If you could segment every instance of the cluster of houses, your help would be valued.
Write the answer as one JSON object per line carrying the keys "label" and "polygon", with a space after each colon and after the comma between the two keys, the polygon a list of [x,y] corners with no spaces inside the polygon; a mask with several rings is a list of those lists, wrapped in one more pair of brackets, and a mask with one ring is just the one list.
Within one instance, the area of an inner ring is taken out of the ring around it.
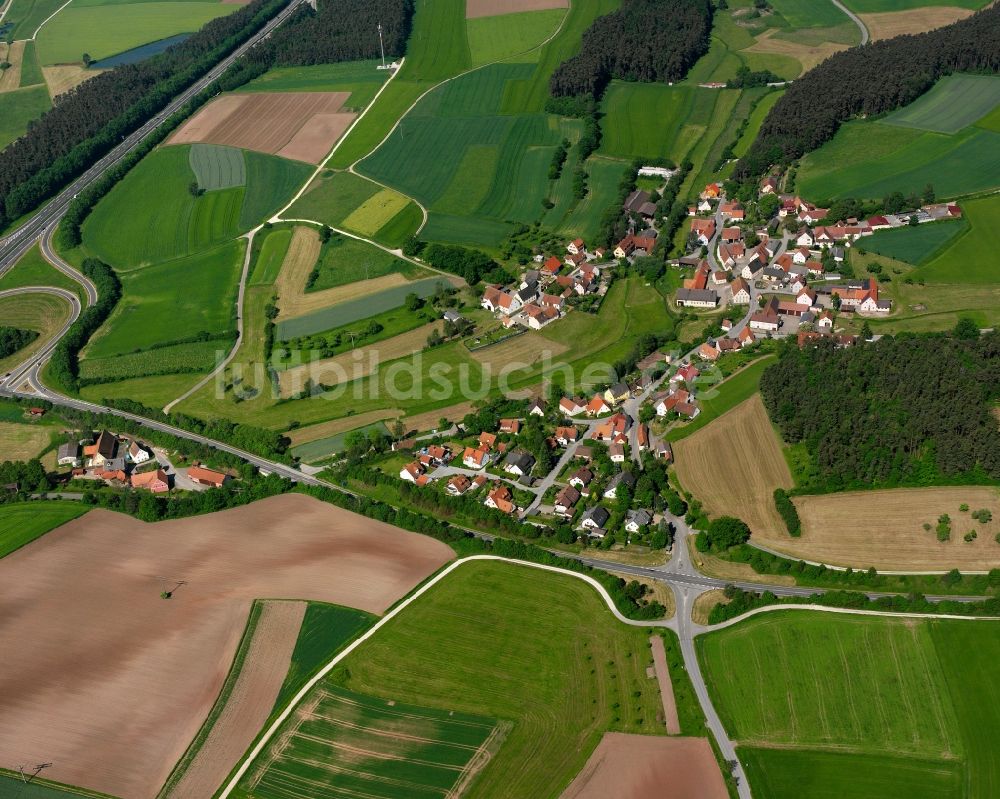
{"label": "cluster of houses", "polygon": [[602,262],[606,256],[603,247],[588,252],[584,241],[578,238],[568,244],[566,255],[562,258],[554,255],[547,257],[541,255],[536,257],[539,268],[526,270],[518,283],[508,286],[494,284],[487,286],[481,299],[481,306],[497,316],[503,326],[509,328],[518,325],[534,330],[538,330],[563,316],[567,309],[567,301],[572,297],[599,293],[604,285],[601,280]]}
{"label": "cluster of houses", "polygon": [[[172,486],[171,479],[155,460],[149,448],[137,439],[116,435],[106,430],[102,430],[89,436],[61,444],[57,452],[57,465],[71,468],[71,477],[99,480],[110,486],[143,489],[155,494],[167,493]],[[207,487],[220,487],[230,480],[229,475],[195,464],[187,469],[187,476],[193,483]]]}

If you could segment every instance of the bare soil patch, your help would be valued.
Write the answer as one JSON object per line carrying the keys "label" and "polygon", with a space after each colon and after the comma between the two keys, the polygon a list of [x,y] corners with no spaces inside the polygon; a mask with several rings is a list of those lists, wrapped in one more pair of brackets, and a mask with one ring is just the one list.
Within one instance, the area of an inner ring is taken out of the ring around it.
{"label": "bare soil patch", "polygon": [[22,40],[8,44],[0,41],[0,62],[8,62],[11,66],[0,73],[0,92],[14,91],[20,87],[22,63],[23,54],[26,42]]}
{"label": "bare soil patch", "polygon": [[306,380],[312,380],[313,384],[334,385],[347,381],[364,378],[371,374],[380,364],[421,351],[425,348],[428,337],[433,330],[443,330],[443,323],[439,321],[423,325],[415,329],[367,346],[363,346],[330,358],[293,368],[279,373],[279,384],[282,397],[291,396],[297,391],[302,391]]}
{"label": "bare soil patch", "polygon": [[210,733],[176,785],[167,795],[171,799],[199,799],[213,795],[250,745],[268,717],[286,676],[307,605],[300,601],[268,601],[263,603],[259,618],[242,665],[225,706],[212,726]]}
{"label": "bare soil patch", "polygon": [[291,430],[286,434],[294,446],[334,436],[341,433],[378,422],[396,418],[402,413],[399,409],[384,409],[343,417],[325,422]]}
{"label": "bare soil patch", "polygon": [[275,284],[275,291],[278,297],[279,320],[297,316],[327,306],[328,302],[317,304],[316,299],[322,292],[305,296],[305,286],[308,278],[320,255],[321,247],[318,233],[314,228],[302,226],[294,229],[293,235]]}
{"label": "bare soil patch", "polygon": [[[267,499],[252,505],[205,516],[147,524],[107,511],[95,510],[0,560],[0,649],[0,719],[0,767],[15,768],[22,763],[53,762],[50,778],[129,799],[152,799],[206,717],[224,681],[245,626],[252,600],[259,597],[315,599],[380,613],[455,555],[445,544],[368,519],[296,493]],[[168,601],[159,597],[171,581],[186,580]]]}
{"label": "bare soil patch", "polygon": [[685,488],[701,500],[709,516],[731,515],[743,519],[750,527],[755,537],[771,540],[788,539],[787,531],[774,506],[773,491],[777,487],[791,488],[794,484],[778,440],[759,395],[755,395],[686,438],[674,443],[674,450],[678,477]]}
{"label": "bare soil patch", "polygon": [[771,53],[788,56],[797,60],[802,64],[803,72],[808,71],[840,50],[847,49],[847,46],[830,42],[824,42],[818,45],[812,45],[773,38],[778,29],[771,29],[759,35],[756,42],[743,52]]}
{"label": "bare soil patch", "polygon": [[706,799],[727,799],[729,794],[707,738],[688,738],[640,735],[611,732],[605,734],[582,770],[562,795],[561,799]]}
{"label": "bare soil patch", "polygon": [[466,0],[466,19],[481,17],[494,16],[522,12],[551,9],[568,8],[568,0]]}
{"label": "bare soil patch", "polygon": [[[836,565],[899,571],[986,570],[1000,566],[1000,547],[995,538],[1000,529],[1000,494],[995,487],[962,487],[901,489],[851,492],[793,498],[803,524],[802,537],[797,539],[786,537],[765,541],[769,546],[799,558]],[[939,543],[934,529],[941,514],[948,514],[951,520],[951,539]],[[991,511],[994,519],[985,525],[970,517],[970,513],[983,508]],[[975,541],[965,542],[963,536],[973,529],[977,535]],[[969,505],[969,512],[959,511],[962,504]],[[930,531],[923,528],[925,523],[931,525]]]}
{"label": "bare soil patch", "polygon": [[170,137],[167,143],[176,144],[203,142],[226,145],[294,158],[312,163],[319,163],[353,119],[354,115],[339,112],[350,94],[345,92],[263,92],[225,95],[207,105]]}
{"label": "bare soil patch", "polygon": [[665,724],[668,734],[679,735],[681,731],[667,663],[664,645],[662,637],[658,635],[651,635],[650,641],[656,677],[660,690],[664,713]]}
{"label": "bare soil patch", "polygon": [[940,6],[933,6],[902,11],[864,14],[858,14],[869,31],[872,42],[901,35],[920,33],[947,25],[970,16],[973,12],[968,9]]}
{"label": "bare soil patch", "polygon": [[101,73],[106,70],[88,69],[81,66],[82,65],[68,65],[44,66],[42,70],[50,95],[53,99]]}

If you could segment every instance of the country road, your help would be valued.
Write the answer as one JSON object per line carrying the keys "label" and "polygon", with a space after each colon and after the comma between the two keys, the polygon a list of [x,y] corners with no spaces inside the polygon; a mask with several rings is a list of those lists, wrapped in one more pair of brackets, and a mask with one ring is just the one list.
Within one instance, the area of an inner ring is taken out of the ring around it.
{"label": "country road", "polygon": [[869,31],[863,21],[853,12],[848,8],[839,0],[830,0],[833,4],[852,20],[860,30],[861,34],[861,39],[860,46],[869,43],[870,37]]}

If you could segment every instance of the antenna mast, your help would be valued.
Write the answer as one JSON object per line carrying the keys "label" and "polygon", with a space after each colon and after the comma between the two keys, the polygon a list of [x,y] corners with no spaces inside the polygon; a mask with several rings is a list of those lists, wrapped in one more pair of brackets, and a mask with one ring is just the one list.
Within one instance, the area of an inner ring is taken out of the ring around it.
{"label": "antenna mast", "polygon": [[380,22],[378,24],[378,30],[380,42],[380,46],[382,65],[383,70],[386,68],[385,59],[383,37],[382,30],[382,26]]}

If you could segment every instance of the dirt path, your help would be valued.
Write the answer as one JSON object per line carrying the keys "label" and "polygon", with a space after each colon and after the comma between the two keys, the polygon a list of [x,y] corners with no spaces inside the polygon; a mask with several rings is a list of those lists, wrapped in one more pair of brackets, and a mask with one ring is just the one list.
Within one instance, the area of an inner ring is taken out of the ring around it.
{"label": "dirt path", "polygon": [[214,723],[208,736],[179,781],[165,796],[169,799],[202,799],[213,794],[239,760],[267,719],[286,676],[307,605],[299,601],[269,601],[262,603],[261,613],[244,660],[226,705]]}
{"label": "dirt path", "polygon": [[664,716],[667,732],[671,735],[679,735],[681,732],[672,684],[667,665],[663,638],[659,635],[651,635],[650,641],[654,663],[654,667],[663,705]]}

